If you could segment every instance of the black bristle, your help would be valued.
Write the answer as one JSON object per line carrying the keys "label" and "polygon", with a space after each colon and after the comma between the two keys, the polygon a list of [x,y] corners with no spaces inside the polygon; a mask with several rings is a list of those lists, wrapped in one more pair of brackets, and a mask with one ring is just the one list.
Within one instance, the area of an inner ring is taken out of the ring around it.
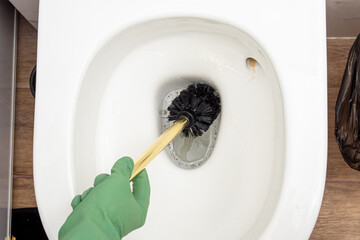
{"label": "black bristle", "polygon": [[183,134],[187,137],[192,136],[200,136],[207,131],[220,112],[221,108],[220,103],[220,98],[213,88],[203,83],[189,85],[185,90],[180,92],[179,96],[174,99],[172,103],[168,108],[169,113],[168,120],[173,121],[177,120],[181,116],[187,116],[192,118],[188,126],[183,130]]}

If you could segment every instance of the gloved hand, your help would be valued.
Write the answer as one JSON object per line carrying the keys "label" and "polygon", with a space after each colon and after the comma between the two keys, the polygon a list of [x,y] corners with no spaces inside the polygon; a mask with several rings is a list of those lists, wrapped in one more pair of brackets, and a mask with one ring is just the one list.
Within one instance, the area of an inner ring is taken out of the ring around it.
{"label": "gloved hand", "polygon": [[116,162],[111,170],[111,175],[105,174],[101,174],[97,176],[94,182],[94,187],[89,188],[81,195],[77,195],[72,202],[73,211],[62,226],[59,232],[59,240],[78,239],[90,240],[93,239],[112,239],[120,239],[132,231],[144,225],[148,209],[150,193],[150,187],[147,173],[145,169],[133,179],[133,192],[131,192],[129,179],[131,175],[134,165],[133,160],[128,157],[123,157]]}

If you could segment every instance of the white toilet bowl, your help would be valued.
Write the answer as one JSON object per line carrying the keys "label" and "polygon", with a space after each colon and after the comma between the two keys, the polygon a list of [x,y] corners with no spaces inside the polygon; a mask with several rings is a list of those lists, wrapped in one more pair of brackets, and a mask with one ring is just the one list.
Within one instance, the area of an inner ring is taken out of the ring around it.
{"label": "white toilet bowl", "polygon": [[304,1],[290,4],[285,1],[261,1],[241,2],[233,0],[218,2],[194,1],[140,1],[136,2],[100,1],[81,1],[41,2],[40,9],[37,87],[34,144],[34,178],[37,203],[44,227],[50,239],[56,239],[59,228],[71,211],[70,200],[90,187],[96,175],[102,172],[108,172],[115,161],[125,155],[135,158],[162,133],[163,100],[169,92],[186,87],[189,82],[182,80],[188,76],[213,85],[221,95],[222,108],[214,146],[208,160],[195,169],[184,169],[173,163],[169,154],[163,152],[147,167],[152,191],[147,221],[144,227],[129,234],[125,239],[305,239],[309,237],[319,212],[325,180],[327,140],[326,71],[324,1]]}

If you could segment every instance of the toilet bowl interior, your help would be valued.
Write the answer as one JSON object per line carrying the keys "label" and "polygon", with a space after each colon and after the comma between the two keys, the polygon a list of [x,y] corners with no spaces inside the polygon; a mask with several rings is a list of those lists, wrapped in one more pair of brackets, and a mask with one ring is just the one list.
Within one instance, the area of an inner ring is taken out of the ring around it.
{"label": "toilet bowl interior", "polygon": [[[167,154],[162,153],[147,167],[152,187],[151,204],[146,225],[138,231],[130,234],[131,239],[145,239],[153,236],[159,239],[201,239],[236,239],[240,236],[251,239],[261,234],[261,230],[268,224],[276,207],[282,184],[284,161],[284,125],[281,93],[276,75],[270,60],[257,42],[244,32],[230,25],[199,18],[168,18],[142,23],[120,32],[107,42],[94,58],[85,73],[78,96],[73,128],[73,148],[70,165],[75,193],[80,193],[92,184],[94,177],[101,172],[108,172],[115,160],[125,155],[135,158],[161,133],[161,108],[164,97],[171,91],[185,87],[189,82],[180,80],[185,76],[193,76],[207,82],[216,88],[220,95],[222,104],[221,119],[216,142],[211,156],[203,166],[189,170],[180,168],[172,162]],[[208,229],[217,229],[210,233]]]}

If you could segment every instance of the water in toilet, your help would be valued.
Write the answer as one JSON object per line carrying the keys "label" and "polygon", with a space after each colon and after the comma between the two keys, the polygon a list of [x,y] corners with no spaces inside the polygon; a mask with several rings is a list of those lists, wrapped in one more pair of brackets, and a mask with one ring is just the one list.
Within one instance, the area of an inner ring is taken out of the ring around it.
{"label": "water in toilet", "polygon": [[[211,125],[208,131],[204,132],[203,136],[193,137],[187,137],[182,134],[178,135],[166,148],[166,151],[172,161],[178,166],[182,168],[191,169],[196,168],[200,166],[206,162],[209,158],[215,146],[217,135],[219,129],[221,114],[220,114]],[[186,89],[187,85],[186,83],[183,88],[178,89],[170,91],[165,97],[162,104],[161,109],[159,112],[161,119],[161,128],[163,132],[167,130],[171,125],[172,123],[168,121],[168,117],[169,113],[167,109],[174,99],[179,95],[182,90]],[[204,78],[189,77],[190,81],[207,82]],[[179,81],[186,79],[186,77],[177,77]],[[184,83],[189,82],[185,80]]]}

